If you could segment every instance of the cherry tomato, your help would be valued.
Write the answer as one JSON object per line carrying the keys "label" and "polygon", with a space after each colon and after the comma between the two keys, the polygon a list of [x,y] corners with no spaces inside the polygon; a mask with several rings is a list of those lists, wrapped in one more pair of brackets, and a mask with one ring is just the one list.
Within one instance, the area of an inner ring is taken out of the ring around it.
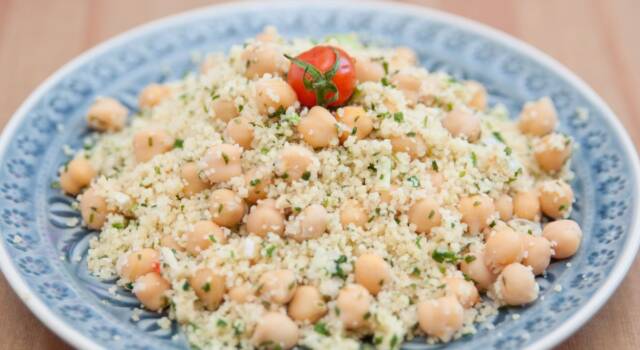
{"label": "cherry tomato", "polygon": [[316,46],[294,58],[287,56],[292,62],[287,77],[289,85],[294,89],[301,104],[308,107],[319,105],[331,107],[342,106],[352,95],[356,84],[355,63],[353,58],[340,48],[329,46]]}

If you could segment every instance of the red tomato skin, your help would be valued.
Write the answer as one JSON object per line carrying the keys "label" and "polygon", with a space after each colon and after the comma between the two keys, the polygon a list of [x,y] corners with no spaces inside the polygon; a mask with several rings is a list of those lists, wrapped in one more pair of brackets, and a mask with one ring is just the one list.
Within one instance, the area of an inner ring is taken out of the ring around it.
{"label": "red tomato skin", "polygon": [[[327,106],[332,107],[342,106],[352,95],[356,85],[355,64],[354,59],[348,55],[345,51],[337,47],[325,46],[316,46],[311,49],[302,53],[296,57],[300,60],[311,64],[324,73],[330,70],[335,61],[335,56],[334,49],[338,52],[339,60],[339,66],[337,71],[332,80],[338,89],[339,94],[338,99]],[[297,95],[298,99],[303,106],[310,107],[317,105],[316,97],[313,91],[308,90],[304,87],[303,78],[304,70],[292,62],[287,77],[288,84],[293,88]]]}

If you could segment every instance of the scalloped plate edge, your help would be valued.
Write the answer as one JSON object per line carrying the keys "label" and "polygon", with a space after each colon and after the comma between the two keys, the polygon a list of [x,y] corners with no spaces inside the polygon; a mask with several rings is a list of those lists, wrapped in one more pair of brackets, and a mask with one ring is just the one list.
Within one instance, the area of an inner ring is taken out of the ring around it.
{"label": "scalloped plate edge", "polygon": [[[346,3],[335,0],[324,1],[312,0],[313,5],[339,6],[349,8],[366,7],[400,13],[408,13],[438,20],[491,38],[512,49],[534,59],[569,82],[597,107],[611,124],[615,133],[625,150],[633,172],[634,184],[633,218],[626,244],[625,249],[603,285],[581,309],[562,325],[530,345],[527,349],[551,348],[567,338],[588,321],[607,301],[625,277],[634,260],[640,245],[640,209],[638,202],[640,191],[637,182],[640,166],[636,149],[621,123],[607,104],[581,79],[557,61],[539,50],[503,32],[480,23],[452,14],[416,5],[370,1],[361,1]],[[8,145],[17,128],[28,112],[45,93],[71,71],[116,46],[167,26],[181,24],[191,20],[206,17],[212,12],[231,12],[247,9],[301,6],[300,2],[292,0],[286,0],[273,3],[253,1],[215,5],[196,9],[158,19],[124,32],[90,49],[68,63],[51,75],[27,98],[13,115],[0,136],[0,159],[4,157]],[[38,319],[67,342],[75,347],[85,349],[97,349],[101,348],[91,338],[68,325],[41,300],[36,296],[20,275],[4,244],[0,244],[0,267],[9,283],[18,296]]]}

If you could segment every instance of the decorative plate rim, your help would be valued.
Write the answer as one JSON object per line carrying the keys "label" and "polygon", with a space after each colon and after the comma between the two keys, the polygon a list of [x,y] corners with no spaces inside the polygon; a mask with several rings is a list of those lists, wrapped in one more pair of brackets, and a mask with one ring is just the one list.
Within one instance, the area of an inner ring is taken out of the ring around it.
{"label": "decorative plate rim", "polygon": [[[640,164],[636,150],[628,134],[624,131],[624,127],[607,104],[581,79],[560,63],[538,49],[503,32],[483,24],[460,16],[429,8],[410,4],[373,1],[359,1],[351,3],[343,3],[337,0],[311,0],[314,5],[339,5],[348,8],[356,8],[365,6],[381,10],[387,9],[410,12],[426,18],[433,18],[456,27],[476,32],[502,44],[533,59],[567,81],[597,108],[602,112],[603,117],[611,123],[612,129],[625,151],[632,170],[632,175],[635,179],[640,173]],[[28,112],[44,94],[70,72],[87,62],[121,44],[159,29],[208,16],[212,12],[222,12],[248,9],[282,7],[297,5],[296,0],[283,0],[275,3],[269,2],[248,1],[239,3],[227,3],[208,6],[157,19],[124,32],[93,47],[67,63],[51,75],[34,90],[11,117],[0,137],[0,159],[4,157],[11,137],[26,116]],[[640,245],[640,208],[637,203],[640,198],[640,187],[635,185],[633,216],[624,250],[603,285],[581,309],[567,320],[562,325],[528,346],[527,349],[551,348],[567,338],[588,321],[606,302],[621,283],[634,260]],[[38,298],[20,274],[14,262],[10,257],[4,244],[0,244],[0,268],[12,288],[22,301],[41,322],[72,346],[84,349],[97,349],[101,347],[88,336],[78,331],[54,313],[43,301]]]}

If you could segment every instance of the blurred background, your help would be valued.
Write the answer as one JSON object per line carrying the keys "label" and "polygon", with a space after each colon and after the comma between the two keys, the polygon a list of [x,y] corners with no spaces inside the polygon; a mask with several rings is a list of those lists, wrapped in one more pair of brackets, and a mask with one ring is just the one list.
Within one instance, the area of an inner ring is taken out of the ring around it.
{"label": "blurred background", "polygon": [[[542,50],[565,65],[588,83],[613,109],[626,127],[636,145],[640,145],[640,67],[640,44],[637,38],[640,33],[640,0],[424,0],[420,1],[404,1],[453,13],[481,22],[508,33]],[[0,0],[0,127],[4,127],[10,117],[26,97],[48,76],[65,63],[89,48],[117,34],[154,19],[191,9],[226,1],[182,0]],[[558,349],[640,349],[640,294],[636,289],[640,286],[639,263],[638,258],[625,281],[607,304],[587,325],[561,345]],[[4,277],[0,277],[0,349],[68,349],[66,345],[35,318],[21,302],[7,284]]]}

